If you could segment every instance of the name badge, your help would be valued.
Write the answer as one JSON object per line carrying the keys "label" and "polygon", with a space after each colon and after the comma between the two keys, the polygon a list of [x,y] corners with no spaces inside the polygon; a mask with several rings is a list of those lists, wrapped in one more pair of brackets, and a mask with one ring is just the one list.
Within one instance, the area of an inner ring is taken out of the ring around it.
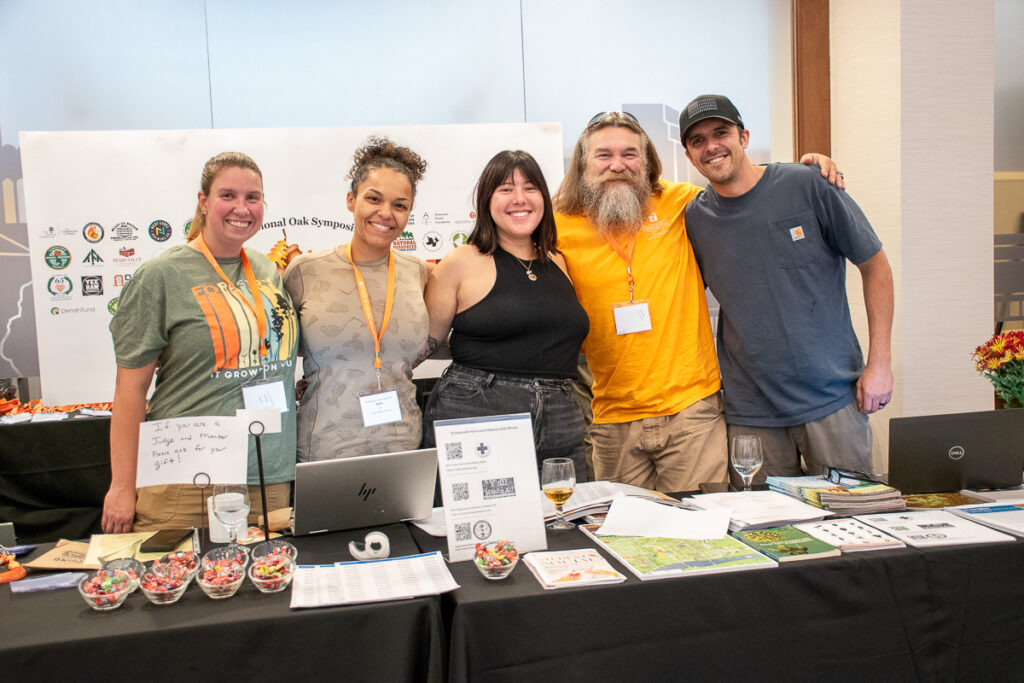
{"label": "name badge", "polygon": [[402,414],[397,389],[393,388],[382,392],[363,394],[359,396],[364,426],[368,427],[402,420]]}
{"label": "name badge", "polygon": [[613,308],[613,312],[617,335],[623,335],[653,330],[647,301],[638,301],[640,302],[616,304]]}
{"label": "name badge", "polygon": [[282,379],[270,382],[255,384],[242,387],[244,405],[246,409],[254,410],[261,409],[276,409],[283,413],[288,411],[288,405],[285,395],[284,384]]}

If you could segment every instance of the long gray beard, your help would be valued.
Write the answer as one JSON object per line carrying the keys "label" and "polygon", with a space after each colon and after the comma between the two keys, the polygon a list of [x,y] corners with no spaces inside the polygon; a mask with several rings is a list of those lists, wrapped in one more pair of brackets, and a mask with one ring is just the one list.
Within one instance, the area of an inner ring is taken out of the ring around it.
{"label": "long gray beard", "polygon": [[594,184],[587,183],[587,192],[588,216],[599,232],[615,234],[635,234],[641,227],[650,193],[648,189],[631,179],[628,184],[604,188],[599,182]]}

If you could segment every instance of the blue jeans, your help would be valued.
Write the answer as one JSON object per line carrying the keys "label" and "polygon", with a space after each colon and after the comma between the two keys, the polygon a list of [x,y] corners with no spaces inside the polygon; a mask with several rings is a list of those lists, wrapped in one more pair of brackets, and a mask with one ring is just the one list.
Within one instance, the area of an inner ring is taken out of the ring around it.
{"label": "blue jeans", "polygon": [[569,379],[538,379],[495,374],[451,363],[434,386],[427,403],[423,418],[424,449],[436,446],[433,426],[434,420],[526,413],[531,415],[538,471],[544,458],[567,457],[573,460],[577,482],[587,481],[584,440],[584,419],[574,393],[573,381]]}

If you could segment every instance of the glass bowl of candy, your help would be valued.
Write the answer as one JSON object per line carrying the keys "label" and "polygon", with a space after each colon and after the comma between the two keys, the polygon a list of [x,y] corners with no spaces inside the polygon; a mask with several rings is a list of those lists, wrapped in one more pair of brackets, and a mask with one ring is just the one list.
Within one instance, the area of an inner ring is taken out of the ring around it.
{"label": "glass bowl of candy", "polygon": [[160,605],[171,604],[179,600],[187,588],[191,578],[187,571],[173,565],[159,564],[155,560],[150,567],[140,578],[140,589],[153,604]]}
{"label": "glass bowl of candy", "polygon": [[176,575],[182,577],[186,584],[192,580],[196,574],[198,567],[194,551],[189,550],[187,551],[177,551],[171,552],[154,561],[150,568],[154,570],[166,570],[166,573]]}
{"label": "glass bowl of candy", "polygon": [[518,562],[519,557],[513,542],[504,540],[500,540],[490,544],[476,544],[474,563],[484,577],[491,580],[498,580],[506,578],[512,571]]}
{"label": "glass bowl of candy", "polygon": [[200,572],[208,563],[216,563],[223,560],[230,560],[235,561],[242,565],[243,570],[243,574],[250,560],[250,553],[248,548],[238,544],[214,548],[203,555],[200,562]]}
{"label": "glass bowl of candy", "polygon": [[131,586],[129,592],[133,592],[138,588],[140,578],[145,571],[145,567],[143,563],[136,559],[129,557],[124,557],[106,561],[103,564],[103,569],[110,571],[124,571],[129,574]]}
{"label": "glass bowl of candy", "polygon": [[132,579],[128,572],[121,570],[100,569],[82,579],[79,585],[79,591],[86,603],[95,610],[104,611],[118,608],[132,591]]}
{"label": "glass bowl of candy", "polygon": [[294,577],[296,563],[294,559],[284,554],[269,554],[253,560],[248,572],[252,583],[263,593],[273,593],[285,590]]}
{"label": "glass bowl of candy", "polygon": [[260,542],[251,547],[251,556],[254,561],[262,557],[273,554],[283,554],[288,556],[297,561],[298,552],[296,547],[289,542],[279,539],[272,539],[274,540]]}
{"label": "glass bowl of candy", "polygon": [[204,556],[196,580],[205,594],[212,599],[221,599],[230,597],[236,593],[245,578],[245,565],[236,558],[223,557],[215,559],[208,559],[209,553]]}

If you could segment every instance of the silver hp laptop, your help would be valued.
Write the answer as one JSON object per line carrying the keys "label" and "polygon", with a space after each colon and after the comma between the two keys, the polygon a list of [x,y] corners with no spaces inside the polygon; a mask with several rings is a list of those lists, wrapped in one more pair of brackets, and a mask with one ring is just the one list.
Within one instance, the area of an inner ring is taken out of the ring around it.
{"label": "silver hp laptop", "polygon": [[1024,469],[1024,413],[1018,410],[995,410],[980,412],[897,418],[891,419],[889,425],[889,484],[904,493],[927,493],[956,491],[969,488],[1009,488],[1021,486]]}
{"label": "silver hp laptop", "polygon": [[389,524],[406,519],[418,519],[431,516],[437,466],[436,449],[418,450],[296,464],[293,532],[295,536]]}

